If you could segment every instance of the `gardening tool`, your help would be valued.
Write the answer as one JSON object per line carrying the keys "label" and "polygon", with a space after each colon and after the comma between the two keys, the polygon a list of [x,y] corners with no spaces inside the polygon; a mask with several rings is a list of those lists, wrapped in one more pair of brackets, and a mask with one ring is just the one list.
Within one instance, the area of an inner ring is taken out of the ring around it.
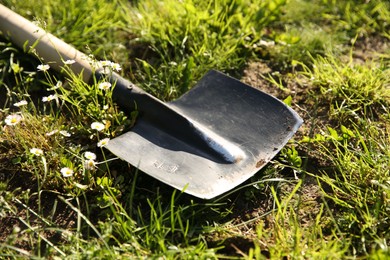
{"label": "gardening tool", "polygon": [[[207,199],[212,198],[230,190],[247,180],[257,172],[277,154],[302,124],[302,120],[296,112],[279,100],[220,72],[211,70],[188,92],[173,102],[165,103],[140,89],[127,80],[116,74],[111,75],[111,81],[114,85],[113,97],[117,104],[126,112],[134,111],[135,107],[140,113],[134,126],[130,131],[110,140],[106,147],[114,154],[138,168],[142,171],[165,183],[192,195]],[[43,59],[59,71],[63,60],[72,59],[77,62],[70,67],[76,74],[81,73],[87,83],[94,75],[100,77],[103,72],[99,70],[95,72],[82,53],[0,4],[0,31],[20,47],[32,46]]]}

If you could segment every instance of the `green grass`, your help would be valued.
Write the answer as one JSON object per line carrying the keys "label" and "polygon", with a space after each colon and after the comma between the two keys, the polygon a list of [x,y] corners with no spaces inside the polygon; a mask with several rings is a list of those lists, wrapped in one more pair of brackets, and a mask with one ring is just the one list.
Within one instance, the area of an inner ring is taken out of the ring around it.
{"label": "green grass", "polygon": [[231,71],[238,70],[246,63],[242,56],[250,56],[255,42],[259,42],[265,27],[280,16],[280,7],[286,2],[283,0],[265,1],[261,3],[245,0],[239,1],[154,1],[138,2],[127,12],[126,17],[130,26],[131,34],[137,34],[130,43],[130,50],[134,45],[138,46],[141,41],[151,46],[143,52],[134,55],[142,60],[136,60],[136,69],[135,73],[143,87],[164,99],[173,99],[185,92],[206,72],[211,69],[219,69]]}
{"label": "green grass", "polygon": [[[97,144],[104,139],[116,137],[133,126],[136,113],[124,114],[111,99],[112,89],[103,90],[98,87],[105,78],[88,85],[66,68],[62,73],[36,70],[42,62],[1,37],[0,44],[0,198],[0,256],[7,259],[38,258],[127,259],[131,258],[200,259],[345,259],[386,259],[389,255],[390,172],[389,55],[387,48],[390,14],[388,1],[269,0],[260,2],[247,0],[179,1],[172,0],[108,1],[0,1],[32,20],[36,20],[48,30],[98,60],[111,60],[122,65],[121,74],[163,100],[172,100],[189,90],[210,68],[218,69],[246,80],[260,74],[261,87],[277,95],[296,110],[306,120],[299,132],[266,167],[241,186],[216,199],[206,201],[194,198],[154,180],[116,157]],[[250,63],[266,64],[272,72],[254,71],[246,75]],[[91,126],[96,122],[101,123],[101,130]],[[27,103],[18,107],[13,105],[23,100]],[[15,117],[15,125],[9,125],[11,117]],[[64,175],[66,168],[70,176]]]}
{"label": "green grass", "polygon": [[341,124],[350,121],[357,121],[362,120],[369,115],[373,117],[382,115],[387,110],[386,107],[390,100],[389,77],[389,71],[387,66],[387,62],[379,60],[373,61],[369,60],[363,64],[356,64],[351,56],[347,61],[338,59],[333,56],[324,56],[313,60],[312,65],[312,70],[303,64],[303,71],[299,73],[304,75],[304,80],[309,80],[323,100],[323,102],[329,102],[331,111],[330,116],[337,119]]}

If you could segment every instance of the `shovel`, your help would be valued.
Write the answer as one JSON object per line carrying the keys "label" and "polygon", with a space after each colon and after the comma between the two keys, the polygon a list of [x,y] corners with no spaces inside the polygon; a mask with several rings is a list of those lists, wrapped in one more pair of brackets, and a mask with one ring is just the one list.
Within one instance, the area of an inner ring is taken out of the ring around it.
{"label": "shovel", "polygon": [[[276,98],[215,70],[211,70],[188,92],[173,102],[165,103],[145,92],[127,80],[114,73],[110,78],[115,85],[113,92],[113,100],[126,112],[139,110],[139,115],[133,129],[111,140],[106,147],[112,153],[153,177],[165,183],[194,196],[209,199],[227,192],[250,178],[272,159],[290,139],[303,122],[297,113]],[[85,81],[89,82],[93,76],[102,77],[102,70],[94,71],[82,53],[0,4],[0,31],[20,47],[33,47],[41,57],[55,69],[61,70],[62,60],[72,59],[77,62],[71,66],[74,73],[81,74]]]}

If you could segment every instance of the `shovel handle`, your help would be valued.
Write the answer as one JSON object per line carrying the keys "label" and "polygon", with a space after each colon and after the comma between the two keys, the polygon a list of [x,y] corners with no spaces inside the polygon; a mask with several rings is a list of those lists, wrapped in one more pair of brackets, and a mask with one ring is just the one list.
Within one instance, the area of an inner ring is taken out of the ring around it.
{"label": "shovel handle", "polygon": [[77,62],[70,66],[71,70],[78,75],[81,73],[85,82],[88,82],[91,78],[93,72],[91,66],[87,60],[85,54],[79,51],[73,47],[21,16],[3,5],[0,4],[0,31],[3,32],[4,36],[9,38],[17,46],[26,50],[35,49],[39,58],[43,59],[44,62],[48,62],[51,67],[59,72],[64,64],[63,61],[68,60],[73,60]]}
{"label": "shovel handle", "polygon": [[[85,54],[79,51],[70,45],[41,28],[3,5],[0,4],[0,31],[14,43],[19,47],[26,50],[33,49],[41,59],[50,64],[50,67],[60,72],[66,60],[73,60],[76,62],[69,67],[77,75],[82,74],[83,80],[87,83],[91,82],[93,74],[98,78],[104,77],[102,69],[94,70],[88,61]],[[159,103],[159,105],[164,105],[161,101],[141,89],[129,81],[123,78],[116,73],[112,73],[109,80],[116,85],[113,94],[113,98],[125,111],[129,112],[137,109],[142,111],[149,109],[149,104]]]}

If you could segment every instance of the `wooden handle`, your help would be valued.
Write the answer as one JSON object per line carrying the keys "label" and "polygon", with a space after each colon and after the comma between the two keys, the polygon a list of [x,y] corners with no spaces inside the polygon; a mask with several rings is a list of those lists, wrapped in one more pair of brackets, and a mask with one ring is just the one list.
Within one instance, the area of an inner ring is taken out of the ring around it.
{"label": "wooden handle", "polygon": [[83,73],[83,78],[85,82],[89,81],[93,72],[90,64],[85,58],[85,54],[77,50],[73,47],[21,16],[4,6],[0,4],[0,30],[4,35],[5,37],[9,37],[14,44],[21,48],[27,47],[29,48],[33,47],[36,51],[39,57],[41,58],[53,68],[59,72],[64,65],[63,61],[68,60],[74,60],[77,62],[69,66],[75,74]]}

